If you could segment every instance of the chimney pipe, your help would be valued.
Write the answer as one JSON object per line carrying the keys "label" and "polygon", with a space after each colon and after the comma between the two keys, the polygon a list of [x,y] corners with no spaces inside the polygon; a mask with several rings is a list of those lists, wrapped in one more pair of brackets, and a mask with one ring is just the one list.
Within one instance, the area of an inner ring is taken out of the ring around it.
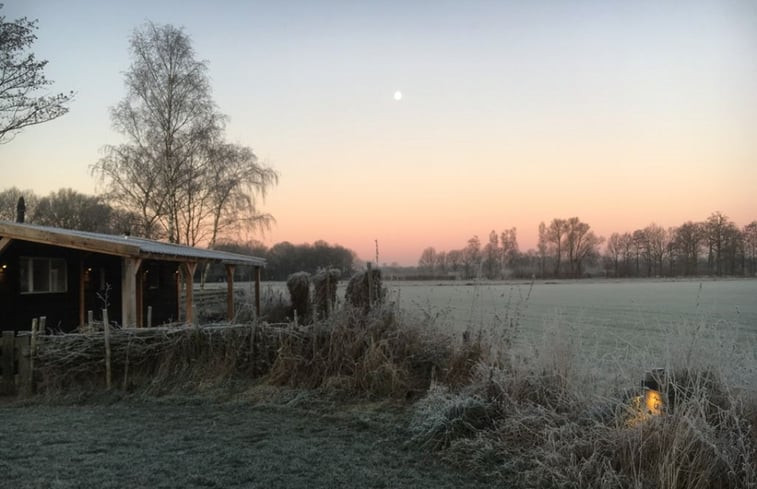
{"label": "chimney pipe", "polygon": [[18,223],[24,223],[25,217],[25,212],[26,208],[25,203],[23,196],[20,196],[18,200],[17,206],[16,221]]}

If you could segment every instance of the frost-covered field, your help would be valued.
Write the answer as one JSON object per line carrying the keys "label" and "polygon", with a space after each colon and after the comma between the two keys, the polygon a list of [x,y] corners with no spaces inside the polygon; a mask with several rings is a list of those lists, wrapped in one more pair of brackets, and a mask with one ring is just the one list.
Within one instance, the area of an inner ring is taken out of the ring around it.
{"label": "frost-covered field", "polygon": [[734,329],[738,333],[749,336],[757,335],[757,280],[679,281],[653,280],[608,281],[544,281],[507,283],[473,282],[466,283],[392,282],[387,283],[391,299],[398,302],[403,309],[440,316],[440,321],[455,329],[473,326],[499,324],[506,318],[517,318],[523,332],[541,332],[554,321],[593,333],[600,329],[606,336],[655,335],[655,332],[686,322],[693,323],[701,321]]}
{"label": "frost-covered field", "polygon": [[[757,280],[737,279],[657,280],[613,280],[486,282],[386,282],[388,300],[398,305],[400,310],[427,322],[434,328],[458,336],[468,328],[475,332],[482,329],[493,336],[513,336],[520,351],[527,355],[547,354],[560,355],[555,349],[573,351],[593,365],[602,365],[611,362],[642,365],[665,364],[666,359],[706,355],[718,362],[738,361],[746,368],[753,368],[757,378]],[[268,293],[287,295],[284,283],[268,283],[265,288]],[[339,294],[343,298],[343,285]]]}
{"label": "frost-covered field", "polygon": [[[497,327],[512,320],[516,324],[519,334],[534,337],[551,330],[554,322],[575,329],[584,336],[593,337],[597,334],[607,337],[627,338],[635,343],[645,338],[654,341],[661,334],[685,324],[706,323],[717,328],[731,331],[739,338],[757,339],[757,280],[742,279],[660,280],[543,281],[493,282],[407,282],[403,281],[385,282],[389,300],[408,313],[431,318],[435,324],[447,331],[460,332],[468,328]],[[286,294],[285,283],[264,283],[264,293]],[[343,296],[344,286],[343,282],[339,294]]]}
{"label": "frost-covered field", "polygon": [[546,281],[501,283],[470,283],[388,282],[390,300],[397,302],[402,310],[425,317],[436,327],[452,333],[482,329],[494,335],[513,335],[520,351],[527,355],[545,354],[558,356],[568,350],[594,365],[613,363],[647,365],[696,356],[704,362],[705,356],[715,363],[740,363],[741,375],[757,374],[757,280],[661,280]]}

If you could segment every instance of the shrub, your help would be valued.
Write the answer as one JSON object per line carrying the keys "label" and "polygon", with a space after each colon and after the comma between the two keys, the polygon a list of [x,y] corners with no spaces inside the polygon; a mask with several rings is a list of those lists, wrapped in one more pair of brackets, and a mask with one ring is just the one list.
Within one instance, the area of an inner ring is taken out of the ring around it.
{"label": "shrub", "polygon": [[295,314],[299,321],[305,323],[309,322],[311,310],[310,285],[311,281],[310,276],[307,272],[297,272],[290,275],[287,279],[286,284],[290,294],[290,298],[292,306],[293,318]]}
{"label": "shrub", "polygon": [[367,312],[375,305],[379,305],[383,303],[386,293],[386,291],[382,284],[382,277],[380,269],[370,269],[356,274],[349,280],[345,296],[346,303],[357,309]]}
{"label": "shrub", "polygon": [[316,317],[321,318],[328,318],[336,308],[337,283],[342,272],[338,269],[330,269],[328,270],[321,270],[315,274],[312,278],[314,289],[314,310]]}

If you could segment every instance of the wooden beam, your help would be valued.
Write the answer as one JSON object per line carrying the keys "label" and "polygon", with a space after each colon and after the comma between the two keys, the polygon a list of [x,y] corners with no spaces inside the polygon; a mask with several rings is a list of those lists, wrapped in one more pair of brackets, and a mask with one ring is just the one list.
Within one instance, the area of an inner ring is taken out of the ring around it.
{"label": "wooden beam", "polygon": [[193,279],[197,264],[196,262],[184,262],[182,268],[184,273],[186,292],[186,323],[192,325],[194,320],[193,313]]}
{"label": "wooden beam", "polygon": [[234,265],[227,264],[225,267],[226,272],[227,286],[227,318],[230,322],[234,320],[234,269],[235,269]]}
{"label": "wooden beam", "polygon": [[4,252],[6,248],[10,245],[13,240],[9,238],[5,237],[1,238],[0,239],[0,255]]}
{"label": "wooden beam", "polygon": [[256,317],[260,318],[261,312],[260,292],[261,284],[261,267],[257,266],[255,268],[255,303]]}
{"label": "wooden beam", "polygon": [[134,327],[137,323],[137,274],[142,260],[138,258],[122,257],[122,274],[121,278],[122,294],[122,314],[121,318],[123,327]]}

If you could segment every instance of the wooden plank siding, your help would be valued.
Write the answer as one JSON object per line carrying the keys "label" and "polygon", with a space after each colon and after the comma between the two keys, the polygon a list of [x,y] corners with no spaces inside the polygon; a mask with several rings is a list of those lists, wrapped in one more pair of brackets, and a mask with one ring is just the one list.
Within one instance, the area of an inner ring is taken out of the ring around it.
{"label": "wooden plank siding", "polygon": [[[120,258],[118,257],[17,240],[13,240],[0,258],[0,328],[4,330],[28,330],[33,318],[41,316],[47,316],[47,327],[54,331],[68,332],[79,326],[81,319],[80,308],[100,310],[106,302],[119,322],[121,305],[120,292]],[[22,257],[62,259],[66,261],[66,290],[59,292],[35,293],[21,293],[19,262]],[[83,287],[84,293],[83,302],[80,297],[80,291]]]}

